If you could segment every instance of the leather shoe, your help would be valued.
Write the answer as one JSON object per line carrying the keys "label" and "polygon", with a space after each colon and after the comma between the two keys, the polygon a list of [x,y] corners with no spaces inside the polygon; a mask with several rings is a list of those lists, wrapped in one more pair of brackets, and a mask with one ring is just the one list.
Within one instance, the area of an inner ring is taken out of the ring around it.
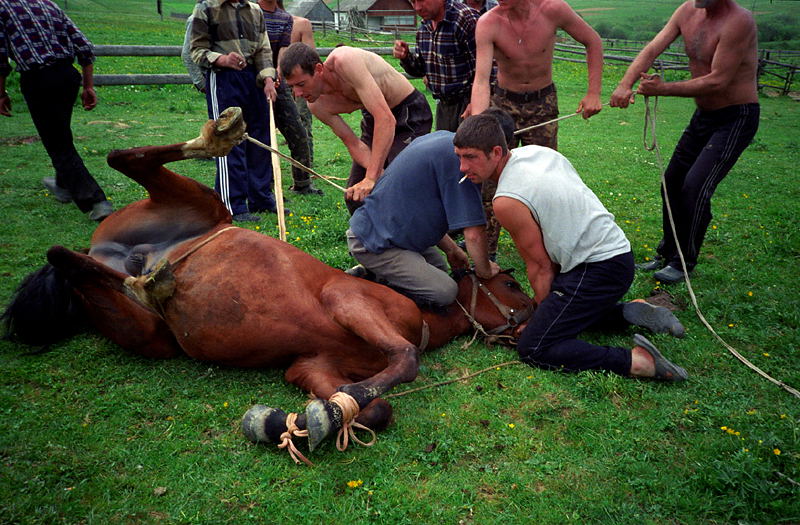
{"label": "leather shoe", "polygon": [[71,195],[69,191],[57,185],[55,177],[46,177],[41,180],[44,186],[54,197],[58,202],[63,203],[68,203],[73,200]]}
{"label": "leather shoe", "polygon": [[663,283],[670,284],[676,283],[683,280],[684,276],[684,272],[681,270],[670,265],[667,266],[652,275],[657,280]]}
{"label": "leather shoe", "polygon": [[659,270],[664,267],[666,263],[665,259],[661,256],[657,255],[653,260],[641,263],[636,264],[635,268],[639,270],[650,271],[654,271]]}
{"label": "leather shoe", "polygon": [[89,218],[94,221],[100,222],[106,218],[114,212],[113,206],[111,204],[108,200],[104,200],[96,203],[92,206],[92,209],[89,214]]}
{"label": "leather shoe", "polygon": [[655,346],[646,338],[640,334],[634,334],[633,339],[634,345],[643,348],[653,358],[655,371],[654,379],[666,381],[679,382],[684,381],[688,378],[688,374],[685,369],[673,363],[664,357]]}
{"label": "leather shoe", "polygon": [[241,222],[261,222],[261,217],[248,212],[233,215],[233,220]]}

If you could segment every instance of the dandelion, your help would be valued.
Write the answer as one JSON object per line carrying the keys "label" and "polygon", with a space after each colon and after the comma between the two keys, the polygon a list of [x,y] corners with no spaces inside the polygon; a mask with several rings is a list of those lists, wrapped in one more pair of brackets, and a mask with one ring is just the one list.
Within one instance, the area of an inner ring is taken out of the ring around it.
{"label": "dandelion", "polygon": [[347,486],[350,488],[356,488],[362,485],[363,485],[363,481],[360,479],[356,480],[351,480],[347,482]]}
{"label": "dandelion", "polygon": [[750,298],[751,297],[753,296],[753,292],[752,291],[748,291],[747,294]]}
{"label": "dandelion", "polygon": [[770,354],[766,352],[765,353],[764,351],[763,356],[768,357],[770,356]]}
{"label": "dandelion", "polygon": [[774,450],[773,448],[773,452],[776,456],[781,454],[781,450],[779,448],[775,448]]}
{"label": "dandelion", "polygon": [[730,323],[729,322],[728,327],[731,328],[735,327],[735,324],[734,323]]}
{"label": "dandelion", "polygon": [[515,424],[514,423],[510,423],[509,422],[508,427],[512,429],[515,428]]}
{"label": "dandelion", "polygon": [[447,414],[443,412],[442,414],[441,412],[441,417],[445,417],[446,415]]}
{"label": "dandelion", "polygon": [[172,416],[167,416],[165,419],[168,421],[173,421],[174,419],[174,417]]}
{"label": "dandelion", "polygon": [[754,409],[750,409],[752,410],[746,411],[747,415],[752,415],[756,414],[757,411]]}
{"label": "dandelion", "polygon": [[259,231],[261,229],[259,225],[256,225],[255,228],[256,231]]}
{"label": "dandelion", "polygon": [[720,429],[724,431],[725,431],[729,428],[726,426],[721,426]]}
{"label": "dandelion", "polygon": [[229,404],[227,401],[223,403],[223,408],[227,408],[229,405]]}
{"label": "dandelion", "polygon": [[786,419],[787,417],[787,415],[785,414],[781,414],[780,417],[780,419]]}
{"label": "dandelion", "polygon": [[715,230],[717,229],[717,226],[716,225],[712,225],[712,229]]}

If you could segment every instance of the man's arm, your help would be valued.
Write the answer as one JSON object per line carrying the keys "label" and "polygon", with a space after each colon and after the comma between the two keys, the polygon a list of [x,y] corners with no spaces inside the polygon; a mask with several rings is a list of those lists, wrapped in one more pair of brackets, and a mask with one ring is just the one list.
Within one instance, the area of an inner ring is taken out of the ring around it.
{"label": "man's arm", "polygon": [[689,97],[694,97],[712,94],[725,89],[731,84],[743,59],[750,50],[755,29],[755,24],[752,18],[742,16],[735,19],[723,29],[713,57],[709,73],[685,81],[671,82],[662,82],[659,77],[650,77],[642,76],[637,93],[645,95],[655,95]]}
{"label": "man's arm", "polygon": [[507,229],[526,265],[526,269],[529,281],[534,292],[534,300],[538,306],[550,292],[550,288],[555,275],[555,267],[545,248],[542,233],[538,223],[534,219],[529,209],[520,201],[507,197],[497,197],[493,204],[495,215],[503,227]]}
{"label": "man's arm", "polygon": [[333,132],[343,143],[347,148],[352,160],[364,168],[368,165],[371,155],[371,150],[353,131],[347,123],[338,115],[329,113],[321,105],[319,101],[313,103],[309,103],[308,106],[313,115],[322,122],[330,127]]}
{"label": "man's arm", "polygon": [[679,22],[679,17],[683,7],[679,7],[674,13],[663,29],[659,32],[653,40],[644,47],[631,64],[611,96],[610,106],[624,108],[635,101],[632,89],[635,82],[640,79],[641,75],[647,71],[659,55],[680,35]]}
{"label": "man's arm", "polygon": [[490,103],[490,80],[494,50],[492,18],[491,10],[479,19],[475,30],[476,52],[476,62],[475,77],[473,82],[470,105],[471,109],[471,114],[479,114],[489,107]]}
{"label": "man's arm", "polygon": [[393,50],[393,57],[400,59],[400,64],[406,73],[415,78],[420,78],[426,75],[425,64],[419,52],[419,43],[412,54],[408,44],[404,41],[400,40],[395,40]]}
{"label": "man's arm", "polygon": [[465,227],[463,231],[466,247],[475,267],[475,272],[478,277],[485,279],[489,279],[495,276],[500,270],[499,266],[488,258],[488,246],[486,234],[486,229],[484,225],[477,225],[479,226]]}
{"label": "man's arm", "polygon": [[596,31],[587,23],[565,2],[561,2],[558,6],[558,26],[564,30],[577,41],[584,45],[586,51],[588,74],[588,88],[586,94],[579,104],[576,112],[582,113],[583,118],[586,119],[600,112],[602,108],[602,103],[600,98],[602,77],[603,59],[603,50],[602,41]]}
{"label": "man's arm", "polygon": [[93,64],[90,63],[82,66],[82,84],[83,88],[81,94],[82,104],[85,110],[89,111],[95,108],[97,104],[97,98],[93,83]]}
{"label": "man's arm", "polygon": [[375,183],[383,171],[384,165],[394,139],[396,120],[387,103],[383,93],[365,64],[360,57],[348,54],[339,55],[336,65],[340,78],[354,89],[364,108],[374,117],[374,126],[371,150],[364,180],[346,190],[346,198],[357,202],[363,201],[371,191]]}

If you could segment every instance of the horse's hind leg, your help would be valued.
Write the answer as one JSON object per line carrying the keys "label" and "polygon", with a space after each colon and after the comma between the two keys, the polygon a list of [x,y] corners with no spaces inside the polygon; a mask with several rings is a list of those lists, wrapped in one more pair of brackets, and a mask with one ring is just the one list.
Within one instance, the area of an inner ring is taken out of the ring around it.
{"label": "horse's hind leg", "polygon": [[181,176],[163,167],[166,163],[193,158],[206,158],[225,155],[242,140],[245,128],[240,108],[227,108],[217,120],[209,120],[204,124],[200,136],[187,142],[163,146],[152,146],[112,151],[108,156],[107,161],[109,165],[139,183],[148,191],[151,200],[155,203],[175,201],[181,203],[192,202],[201,196],[208,200],[219,200],[212,191],[191,179]]}
{"label": "horse's hind leg", "polygon": [[182,351],[165,322],[151,311],[128,297],[123,291],[123,282],[126,276],[107,267],[89,256],[74,252],[57,245],[48,251],[48,261],[56,268],[64,274],[80,298],[90,322],[101,334],[125,349],[146,357],[157,358],[167,358],[179,355]]}

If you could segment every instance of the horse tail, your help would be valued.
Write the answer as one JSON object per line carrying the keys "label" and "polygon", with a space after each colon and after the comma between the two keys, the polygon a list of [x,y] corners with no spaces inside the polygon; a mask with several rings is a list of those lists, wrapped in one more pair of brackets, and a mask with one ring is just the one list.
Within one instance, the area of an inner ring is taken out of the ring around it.
{"label": "horse tail", "polygon": [[38,270],[25,277],[18,287],[10,303],[0,317],[0,321],[4,326],[3,338],[31,345],[46,345],[54,343],[82,331],[87,327],[86,314],[82,304],[64,273],[48,263]]}

